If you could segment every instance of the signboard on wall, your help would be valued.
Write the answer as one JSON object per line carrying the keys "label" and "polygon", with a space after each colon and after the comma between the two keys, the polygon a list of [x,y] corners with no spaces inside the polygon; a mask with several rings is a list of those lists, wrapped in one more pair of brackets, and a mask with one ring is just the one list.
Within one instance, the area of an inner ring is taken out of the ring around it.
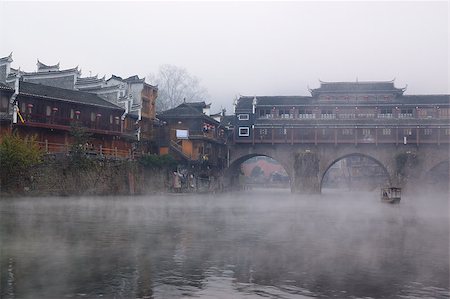
{"label": "signboard on wall", "polygon": [[176,133],[176,138],[179,139],[188,139],[189,137],[189,131],[187,130],[178,130],[177,128]]}

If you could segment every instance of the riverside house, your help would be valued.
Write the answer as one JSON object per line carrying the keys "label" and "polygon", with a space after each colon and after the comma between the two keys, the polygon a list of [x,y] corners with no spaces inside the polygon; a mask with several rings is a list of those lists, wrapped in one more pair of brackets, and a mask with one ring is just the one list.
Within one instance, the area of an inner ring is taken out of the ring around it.
{"label": "riverside house", "polygon": [[[69,150],[69,146],[75,142],[71,132],[74,126],[82,127],[89,139],[86,145],[92,152],[115,156],[130,156],[131,144],[123,139],[123,123],[121,119],[125,112],[123,108],[107,101],[95,94],[21,81],[17,80],[14,87],[0,83],[0,107],[1,135],[12,130],[23,136],[35,136],[40,145],[48,152],[63,152]],[[14,105],[9,104],[11,99],[15,102],[18,112],[16,121],[14,115]]]}

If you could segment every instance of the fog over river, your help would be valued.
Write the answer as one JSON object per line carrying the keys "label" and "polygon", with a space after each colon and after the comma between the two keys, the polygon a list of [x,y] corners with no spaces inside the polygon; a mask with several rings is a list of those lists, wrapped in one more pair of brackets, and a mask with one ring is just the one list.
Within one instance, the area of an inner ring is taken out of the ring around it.
{"label": "fog over river", "polygon": [[404,195],[399,206],[380,202],[378,191],[343,193],[327,190],[321,195],[295,195],[284,189],[260,189],[217,195],[180,195],[127,197],[51,198],[0,199],[0,298],[280,298],[449,298],[449,211],[447,194]]}

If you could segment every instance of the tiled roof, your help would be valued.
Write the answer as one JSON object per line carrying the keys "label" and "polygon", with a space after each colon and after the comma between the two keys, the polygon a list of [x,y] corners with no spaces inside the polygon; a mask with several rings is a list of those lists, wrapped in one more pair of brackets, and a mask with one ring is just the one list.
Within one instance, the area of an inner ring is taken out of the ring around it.
{"label": "tiled roof", "polygon": [[186,116],[191,117],[196,116],[200,116],[204,115],[201,110],[200,112],[195,106],[190,105],[187,103],[183,103],[178,106],[174,108],[164,111],[159,114],[159,117],[163,118],[166,117],[174,117],[172,116],[180,117],[184,117]]}
{"label": "tiled roof", "polygon": [[319,88],[313,89],[310,90],[313,95],[324,92],[325,93],[335,93],[333,92],[342,93],[355,93],[386,92],[403,93],[404,89],[394,87],[394,81],[373,81],[339,82],[326,82],[320,81],[321,84]]}
{"label": "tiled roof", "polygon": [[0,58],[0,63],[7,62],[11,62],[13,61],[12,56],[12,51],[9,56],[3,57]]}
{"label": "tiled roof", "polygon": [[252,108],[252,104],[254,97],[241,96],[237,101],[237,103],[235,109],[236,111],[241,110],[251,110]]}
{"label": "tiled roof", "polygon": [[39,61],[39,59],[38,58],[37,63],[38,72],[44,70],[50,70],[52,69],[59,70],[60,65],[59,61],[56,65],[47,65]]}
{"label": "tiled roof", "polygon": [[125,80],[119,76],[117,76],[113,74],[111,76],[107,81],[111,80],[112,79],[123,81]]}
{"label": "tiled roof", "polygon": [[190,105],[194,103],[183,103],[178,106],[174,108],[164,111],[158,114],[158,118],[162,119],[169,118],[187,118],[185,117],[191,118],[195,117],[204,118],[216,123],[218,123],[216,120],[211,117],[206,115],[194,105]]}
{"label": "tiled roof", "polygon": [[236,112],[241,112],[248,111],[252,110],[253,102],[254,98],[256,97],[257,101],[257,106],[291,106],[303,104],[308,104],[312,102],[313,98],[309,96],[249,96],[241,96],[238,100],[236,107]]}
{"label": "tiled roof", "polygon": [[279,105],[288,106],[303,104],[307,104],[311,102],[313,98],[309,96],[262,96],[260,97],[256,97],[257,99],[257,106],[269,106],[274,105],[281,106]]}
{"label": "tiled roof", "polygon": [[450,96],[448,95],[404,95],[398,98],[398,102],[405,104],[450,104]]}
{"label": "tiled roof", "polygon": [[203,113],[203,108],[209,108],[211,104],[207,104],[203,101],[199,102],[187,102],[183,103],[193,108],[198,110],[199,112]]}
{"label": "tiled roof", "polygon": [[98,79],[98,75],[90,77],[81,77],[77,78],[76,85],[92,84],[99,83],[104,83],[105,81],[105,77],[99,78]]}
{"label": "tiled roof", "polygon": [[79,74],[80,72],[80,71],[77,66],[75,68],[60,70],[50,70],[46,72],[28,72],[20,71],[21,76],[45,76],[49,74],[49,73],[54,74],[61,74],[70,73],[74,73],[74,72]]}
{"label": "tiled roof", "polygon": [[130,83],[143,83],[145,82],[145,78],[140,79],[137,75],[133,75],[135,76],[131,76],[123,80],[124,81]]}
{"label": "tiled roof", "polygon": [[9,86],[0,82],[0,89],[5,90],[14,91],[14,88],[12,88]]}
{"label": "tiled roof", "polygon": [[123,110],[122,108],[101,98],[98,95],[91,93],[74,90],[65,89],[27,82],[21,81],[19,87],[19,93],[23,95],[29,95],[46,98],[64,101],[80,103],[81,104],[97,106],[119,110]]}
{"label": "tiled roof", "polygon": [[230,125],[234,125],[236,120],[236,119],[235,115],[226,115],[222,117],[221,124],[226,125],[224,126]]}

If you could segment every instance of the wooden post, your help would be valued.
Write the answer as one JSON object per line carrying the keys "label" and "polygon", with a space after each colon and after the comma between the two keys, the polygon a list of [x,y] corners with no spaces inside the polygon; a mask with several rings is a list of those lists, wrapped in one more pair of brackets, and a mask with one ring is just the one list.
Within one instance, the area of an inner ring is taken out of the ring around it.
{"label": "wooden post", "polygon": [[437,140],[437,144],[440,145],[440,140],[441,128],[439,125],[438,129]]}
{"label": "wooden post", "polygon": [[419,146],[419,126],[417,126],[416,131],[416,145]]}
{"label": "wooden post", "polygon": [[271,137],[272,144],[273,146],[274,142],[274,129],[272,126],[272,137],[271,135],[272,139]]}
{"label": "wooden post", "polygon": [[335,126],[334,133],[334,143],[336,147],[337,145],[337,129]]}
{"label": "wooden post", "polygon": [[376,125],[375,130],[375,143],[377,147],[378,144],[378,128]]}
{"label": "wooden post", "polygon": [[114,150],[114,156],[117,157],[117,147],[115,147]]}
{"label": "wooden post", "polygon": [[314,143],[316,146],[318,142],[317,138],[318,140],[317,128],[317,126],[314,131],[315,132]]}
{"label": "wooden post", "polygon": [[252,130],[252,145],[256,144],[255,143],[255,129],[253,125]]}
{"label": "wooden post", "polygon": [[131,159],[132,158],[131,154],[132,156],[131,149],[129,149],[128,152],[128,157]]}
{"label": "wooden post", "polygon": [[356,126],[354,130],[355,130],[355,141],[354,139],[355,143],[355,147],[358,143],[358,140],[357,142],[358,136],[358,130]]}
{"label": "wooden post", "polygon": [[293,145],[294,137],[294,129],[292,126],[291,131],[291,145]]}
{"label": "wooden post", "polygon": [[48,141],[49,140],[45,139],[45,152],[48,153],[49,153],[48,145]]}
{"label": "wooden post", "polygon": [[103,152],[102,145],[100,145],[99,150],[99,154],[102,155],[103,155]]}
{"label": "wooden post", "polygon": [[395,143],[397,147],[398,144],[398,135],[399,137],[398,127],[396,127],[396,142]]}

